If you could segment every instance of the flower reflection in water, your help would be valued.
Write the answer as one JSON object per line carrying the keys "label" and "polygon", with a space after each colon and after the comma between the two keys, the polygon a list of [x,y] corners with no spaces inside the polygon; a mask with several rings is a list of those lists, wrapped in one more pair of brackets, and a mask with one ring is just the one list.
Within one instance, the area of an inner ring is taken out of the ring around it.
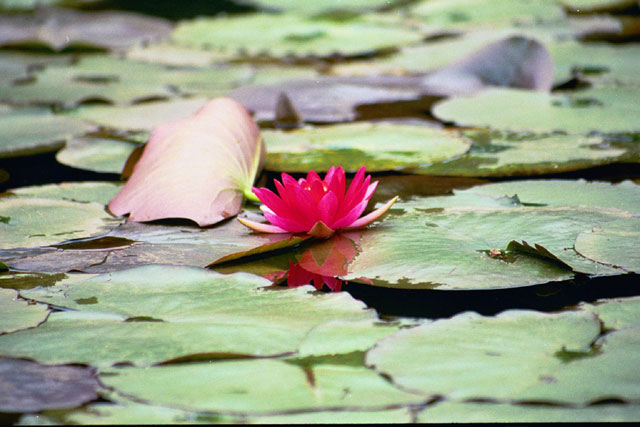
{"label": "flower reflection in water", "polygon": [[348,273],[347,268],[359,252],[359,242],[362,232],[358,231],[351,231],[332,235],[330,239],[319,242],[303,253],[296,263],[289,261],[289,269],[265,276],[275,282],[283,281],[286,277],[288,287],[295,287],[310,284],[319,290],[325,285],[330,291],[339,292],[344,281],[340,278]]}

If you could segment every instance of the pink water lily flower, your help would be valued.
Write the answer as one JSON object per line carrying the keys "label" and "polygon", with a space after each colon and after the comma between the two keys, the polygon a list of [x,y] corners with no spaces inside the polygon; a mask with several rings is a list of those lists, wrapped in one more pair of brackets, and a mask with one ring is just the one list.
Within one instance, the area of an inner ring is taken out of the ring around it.
{"label": "pink water lily flower", "polygon": [[296,180],[286,173],[282,173],[282,182],[274,180],[279,196],[267,188],[253,188],[254,194],[265,204],[261,206],[265,219],[272,224],[259,223],[242,218],[238,218],[244,225],[258,232],[275,233],[306,233],[314,237],[325,238],[331,236],[336,230],[360,228],[365,226],[384,215],[396,200],[397,196],[380,208],[363,217],[361,216],[377,186],[377,181],[370,184],[371,176],[365,176],[365,167],[361,166],[347,190],[345,173],[342,167],[331,167],[322,180],[314,170],[309,171],[307,177]]}

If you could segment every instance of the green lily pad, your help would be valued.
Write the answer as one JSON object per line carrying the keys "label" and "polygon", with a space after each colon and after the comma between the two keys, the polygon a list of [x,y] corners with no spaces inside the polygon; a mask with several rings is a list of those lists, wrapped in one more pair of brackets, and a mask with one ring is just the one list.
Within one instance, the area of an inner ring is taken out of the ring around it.
{"label": "green lily pad", "polygon": [[102,388],[94,373],[91,369],[77,366],[42,366],[30,361],[4,358],[0,358],[0,410],[5,413],[13,413],[36,412],[48,409],[62,409],[73,408],[98,398],[97,390]]}
{"label": "green lily pad", "polygon": [[26,301],[18,298],[18,293],[11,289],[0,289],[0,334],[11,333],[23,329],[36,327],[46,319],[49,313],[48,308],[42,304],[30,304]]}
{"label": "green lily pad", "polygon": [[640,94],[640,88],[628,87],[604,87],[590,89],[569,94],[552,94],[504,88],[489,89],[472,96],[455,98],[438,103],[433,110],[434,115],[443,120],[453,121],[460,126],[474,126],[513,131],[550,132],[557,130],[572,133],[583,134],[591,132],[610,133],[636,132],[640,130],[640,117],[637,99]]}
{"label": "green lily pad", "polygon": [[575,250],[584,257],[600,263],[613,266],[629,272],[640,273],[640,248],[637,246],[640,241],[640,218],[629,218],[624,220],[618,221],[585,231],[578,235],[575,242]]}
{"label": "green lily pad", "polygon": [[135,45],[126,52],[126,57],[135,61],[140,61],[177,66],[188,66],[201,67],[211,65],[215,63],[227,61],[233,59],[233,54],[221,50],[205,49],[177,45],[169,41],[162,41],[162,42],[145,45]]}
{"label": "green lily pad", "polygon": [[609,299],[596,301],[592,304],[581,304],[579,307],[584,310],[590,311],[596,314],[603,323],[605,328],[610,329],[620,329],[628,327],[634,327],[640,325],[640,297],[628,297],[630,298]]}
{"label": "green lily pad", "polygon": [[110,399],[116,400],[118,404],[104,403],[95,403],[65,414],[63,420],[67,423],[86,425],[127,425],[150,424],[158,425],[167,424],[179,424],[183,423],[194,424],[235,424],[242,423],[243,418],[224,415],[199,413],[192,411],[187,411],[170,407],[144,404],[120,398],[120,397],[109,395]]}
{"label": "green lily pad", "polygon": [[463,34],[457,37],[431,41],[415,45],[402,47],[397,53],[382,58],[378,58],[374,61],[369,60],[359,60],[336,64],[331,69],[331,73],[345,76],[356,75],[426,73],[451,64],[458,60],[491,43],[514,34],[514,30],[506,31],[499,29],[492,29],[492,31],[475,31]]}
{"label": "green lily pad", "polygon": [[[208,100],[203,98],[190,98],[163,102],[144,103],[139,105],[125,106],[101,106],[81,107],[64,115],[81,119],[101,126],[119,130],[140,131],[150,132],[156,125],[185,118],[199,110]],[[141,142],[146,141],[148,135],[143,135]]]}
{"label": "green lily pad", "polygon": [[410,8],[411,14],[430,26],[474,28],[483,27],[492,28],[513,25],[521,25],[562,20],[565,16],[562,8],[549,2],[529,2],[525,0],[518,0],[496,3],[489,0],[468,0],[453,2],[449,2],[445,0],[422,0]]}
{"label": "green lily pad", "polygon": [[311,385],[305,372],[299,367],[279,360],[253,360],[249,361],[227,361],[208,364],[196,364],[156,367],[149,369],[128,368],[115,371],[101,377],[102,381],[119,392],[156,404],[174,405],[192,410],[218,412],[255,414],[286,411],[317,410],[332,408],[382,408],[394,405],[424,402],[425,397],[399,390],[374,372],[365,368],[325,365],[314,367],[311,374],[313,379]]}
{"label": "green lily pad", "polygon": [[[353,322],[377,318],[374,311],[365,309],[364,304],[343,293],[313,295],[309,286],[279,291],[269,291],[261,288],[270,284],[268,280],[248,274],[223,275],[202,269],[155,265],[90,277],[85,280],[67,279],[52,287],[21,291],[26,297],[77,310],[52,314],[46,322],[38,328],[0,337],[0,354],[31,358],[49,363],[79,362],[105,367],[122,361],[144,366],[178,358],[201,355],[221,358],[226,355],[255,356],[270,356],[295,353],[313,327],[334,320]],[[60,342],[70,343],[61,348]]]}
{"label": "green lily pad", "polygon": [[[600,334],[600,323],[591,312],[567,312],[551,314],[511,309],[494,317],[485,317],[469,312],[414,328],[402,330],[378,343],[376,347],[367,353],[366,363],[391,377],[394,383],[404,388],[458,400],[474,398],[523,401],[566,402],[578,404],[615,396],[637,399],[638,387],[631,387],[638,375],[633,358],[639,335],[631,334],[636,340],[623,344],[611,334],[605,336],[607,343],[595,354],[591,346]],[[612,364],[616,358],[622,363],[626,351],[625,363]],[[587,366],[598,368],[590,371]]]}
{"label": "green lily pad", "polygon": [[268,416],[252,416],[247,419],[246,423],[257,424],[301,424],[305,425],[316,424],[384,424],[411,423],[413,418],[410,409],[404,408],[399,409],[389,409],[373,411],[328,411],[310,412],[295,414],[278,415]]}
{"label": "green lily pad", "polygon": [[15,189],[9,190],[11,194],[21,198],[32,198],[62,200],[84,203],[93,202],[105,205],[120,191],[122,184],[119,182],[65,182],[58,184],[49,184],[38,186],[23,187]]}
{"label": "green lily pad", "polygon": [[7,222],[0,222],[0,246],[4,249],[25,247],[44,246],[75,238],[87,237],[105,232],[117,225],[118,221],[106,212],[103,205],[94,202],[90,203],[81,203],[62,200],[33,198],[5,197],[0,200],[0,216],[8,218]]}
{"label": "green lily pad", "polygon": [[429,163],[436,163],[465,153],[470,148],[470,142],[456,133],[424,126],[384,123],[357,123],[314,128],[307,128],[288,132],[276,131],[264,131],[263,136],[267,145],[268,153],[265,167],[270,170],[293,172],[302,172],[310,170],[325,171],[334,165],[339,164],[347,171],[355,172],[362,164],[366,165],[368,171],[394,170]]}
{"label": "green lily pad", "polygon": [[66,140],[76,135],[80,135],[95,129],[93,126],[72,118],[54,115],[44,109],[29,109],[25,110],[0,111],[0,157],[13,157],[58,150],[63,146]]}
{"label": "green lily pad", "polygon": [[170,67],[153,63],[132,61],[110,56],[84,56],[75,64],[63,66],[51,66],[36,74],[34,82],[10,86],[0,86],[0,99],[8,100],[14,103],[42,103],[72,105],[85,101],[96,100],[112,103],[125,103],[159,97],[167,98],[180,94],[202,94],[206,96],[220,96],[233,87],[248,82],[252,75],[251,68],[244,66],[219,66],[206,68]]}
{"label": "green lily pad", "polygon": [[384,222],[364,232],[360,241],[361,251],[349,265],[347,280],[365,277],[382,286],[416,289],[492,289],[522,286],[569,279],[573,273],[560,265],[520,253],[501,252],[512,239],[541,245],[574,270],[590,274],[619,274],[624,272],[584,258],[571,249],[578,233],[590,227],[629,217],[624,211],[589,208],[511,207],[489,208],[430,208],[428,198],[425,210],[415,209],[401,214],[389,215]]}
{"label": "green lily pad", "polygon": [[640,54],[640,46],[632,44],[589,43],[566,42],[562,43],[553,43],[548,45],[554,61],[556,70],[555,75],[556,81],[566,81],[575,74],[601,85],[640,86],[640,79],[635,72],[640,64],[639,60]]}
{"label": "green lily pad", "polygon": [[127,160],[133,150],[139,146],[139,144],[127,141],[109,138],[74,138],[66,144],[66,146],[56,154],[56,160],[63,164],[81,169],[91,170],[96,172],[109,173],[121,173]]}
{"label": "green lily pad", "polygon": [[398,325],[387,323],[376,322],[375,320],[366,320],[355,322],[345,322],[337,320],[319,325],[311,329],[299,348],[298,357],[315,356],[329,354],[345,354],[357,351],[365,351],[372,347],[377,341],[397,331]]}
{"label": "green lily pad", "polygon": [[616,184],[595,181],[591,182],[581,180],[527,180],[493,183],[462,190],[454,190],[456,198],[471,198],[475,195],[485,198],[497,199],[505,196],[512,197],[516,196],[522,204],[532,206],[560,206],[616,208],[630,212],[636,215],[640,215],[640,185],[636,184],[631,181],[626,181]]}
{"label": "green lily pad", "polygon": [[145,264],[162,264],[201,267],[298,245],[309,238],[305,236],[293,236],[289,234],[264,234],[254,233],[234,219],[216,226],[204,229],[188,224],[164,225],[129,222],[113,230],[107,237],[121,242],[120,247],[105,246],[103,242],[97,241],[92,245],[90,240],[86,240],[87,247],[64,247],[62,251],[38,248],[39,249],[0,252],[9,265],[13,268],[25,271],[64,272],[74,270],[90,273],[101,273],[121,270]]}
{"label": "green lily pad", "polygon": [[362,20],[349,20],[345,22],[317,19],[310,19],[291,14],[270,15],[266,14],[256,14],[236,17],[214,18],[201,18],[188,22],[184,22],[178,25],[172,35],[172,39],[177,43],[188,45],[207,46],[233,52],[241,51],[246,55],[255,55],[265,53],[276,57],[288,55],[303,56],[327,56],[337,53],[347,56],[358,55],[419,41],[422,37],[420,33],[399,26],[383,25]]}
{"label": "green lily pad", "polygon": [[526,422],[541,423],[562,422],[566,423],[595,422],[637,422],[640,418],[640,405],[622,404],[601,404],[585,407],[571,407],[544,405],[518,405],[502,403],[480,402],[464,402],[444,401],[430,406],[418,413],[416,422],[421,423],[521,423]]}
{"label": "green lily pad", "polygon": [[530,135],[506,134],[497,131],[487,132],[481,131],[467,134],[476,142],[465,155],[453,160],[419,168],[414,172],[431,175],[489,177],[496,176],[524,176],[571,171],[627,160],[636,146],[612,145],[603,138],[594,136],[551,134]]}
{"label": "green lily pad", "polygon": [[0,86],[7,85],[17,81],[26,81],[34,71],[45,66],[56,64],[68,64],[71,60],[71,56],[62,54],[58,55],[42,54],[30,52],[8,51],[2,51],[0,54]]}

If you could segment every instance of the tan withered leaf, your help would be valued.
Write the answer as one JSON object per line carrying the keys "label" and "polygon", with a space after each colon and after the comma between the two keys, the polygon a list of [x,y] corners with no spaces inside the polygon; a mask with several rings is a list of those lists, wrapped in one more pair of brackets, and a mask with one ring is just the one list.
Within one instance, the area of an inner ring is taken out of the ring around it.
{"label": "tan withered leaf", "polygon": [[192,220],[202,226],[211,225],[238,213],[242,205],[243,193],[250,193],[251,185],[264,162],[265,148],[258,127],[244,108],[237,102],[228,98],[216,98],[206,104],[192,116],[178,121],[162,124],[155,127],[140,159],[134,167],[132,175],[123,188],[109,204],[110,211],[117,215],[130,214],[129,220],[141,222],[167,218],[184,218]]}

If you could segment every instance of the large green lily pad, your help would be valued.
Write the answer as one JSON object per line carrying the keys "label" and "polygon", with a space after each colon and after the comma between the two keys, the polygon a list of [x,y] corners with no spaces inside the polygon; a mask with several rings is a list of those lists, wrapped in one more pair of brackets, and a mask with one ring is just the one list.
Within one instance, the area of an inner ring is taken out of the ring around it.
{"label": "large green lily pad", "polygon": [[504,88],[489,89],[472,96],[455,98],[438,103],[433,109],[433,113],[442,120],[455,122],[458,126],[468,126],[489,127],[493,129],[519,131],[543,132],[562,131],[570,133],[585,134],[590,132],[609,133],[640,132],[640,110],[637,100],[640,95],[640,88],[630,87],[602,87],[575,92],[571,94],[552,94]]}
{"label": "large green lily pad", "polygon": [[379,58],[374,61],[366,59],[337,64],[331,68],[331,73],[345,76],[354,75],[389,74],[426,73],[451,64],[458,60],[491,43],[512,35],[516,34],[516,30],[503,31],[497,28],[490,31],[475,31],[463,34],[456,37],[430,41],[420,44],[402,47],[397,53],[383,58]]}
{"label": "large green lily pad", "polygon": [[[128,106],[101,106],[81,107],[66,114],[68,116],[85,120],[98,125],[119,130],[140,131],[150,132],[156,125],[185,118],[199,110],[208,100],[203,98],[190,98],[163,102],[157,102]],[[145,141],[148,135],[144,135],[141,142]]]}
{"label": "large green lily pad", "polygon": [[553,254],[555,258],[576,271],[592,274],[619,274],[624,272],[595,262],[578,255],[572,248],[578,234],[588,228],[629,217],[629,213],[623,211],[591,208],[507,207],[431,208],[428,199],[426,209],[422,210],[415,205],[415,209],[401,214],[389,215],[385,221],[373,228],[364,232],[359,243],[361,251],[348,267],[347,279],[368,278],[383,286],[418,289],[423,288],[444,289],[493,289],[529,285],[571,278],[572,272],[555,263],[517,253],[503,253],[509,242],[515,240],[540,245]]}
{"label": "large green lily pad", "polygon": [[149,369],[119,369],[101,377],[105,384],[124,394],[156,404],[170,404],[194,410],[229,413],[265,414],[270,412],[311,410],[352,407],[361,408],[382,408],[394,405],[424,402],[425,397],[399,390],[374,372],[366,368],[331,365],[320,365],[312,369],[310,385],[308,377],[300,367],[278,360],[254,360],[250,361],[227,361],[214,363],[156,367]]}
{"label": "large green lily pad", "polygon": [[64,414],[64,421],[68,423],[86,425],[127,425],[150,424],[158,425],[171,424],[234,424],[241,423],[244,418],[214,414],[200,413],[193,411],[187,411],[165,406],[151,405],[133,401],[120,397],[113,393],[108,396],[118,403],[94,403]]}
{"label": "large green lily pad", "polygon": [[34,76],[36,82],[10,86],[0,86],[0,99],[24,103],[43,103],[73,105],[84,101],[95,100],[112,103],[128,103],[133,101],[159,97],[167,98],[180,94],[202,94],[206,96],[220,96],[233,87],[249,81],[252,75],[251,68],[244,66],[218,66],[206,68],[174,67],[122,59],[116,57],[99,55],[81,58],[76,64],[62,66],[51,66]]}
{"label": "large green lily pad", "polygon": [[0,157],[9,157],[20,156],[58,150],[63,146],[66,140],[76,135],[80,135],[95,129],[95,127],[75,119],[51,114],[47,109],[28,109],[26,110],[0,111]]}
{"label": "large green lily pad", "polygon": [[[0,354],[31,358],[50,363],[79,362],[104,367],[119,362],[148,365],[172,359],[198,355],[220,356],[229,355],[254,356],[270,356],[295,353],[311,329],[321,324],[335,320],[350,322],[377,318],[374,311],[365,309],[364,304],[343,293],[314,295],[309,287],[277,291],[263,289],[270,281],[247,273],[225,275],[201,269],[155,265],[90,277],[85,280],[67,279],[52,287],[21,291],[26,297],[81,311],[57,312],[38,328],[0,337]],[[70,343],[61,348],[60,342]]]}
{"label": "large green lily pad", "polygon": [[620,329],[628,327],[640,326],[640,297],[628,297],[630,298],[607,299],[599,300],[591,304],[581,304],[579,308],[595,313],[603,323],[605,328],[610,329]]}
{"label": "large green lily pad", "polygon": [[309,170],[326,171],[332,166],[340,164],[346,171],[355,172],[360,166],[366,165],[369,172],[399,169],[430,163],[436,163],[465,153],[470,147],[471,142],[454,132],[424,126],[384,123],[357,123],[314,128],[307,128],[288,132],[278,131],[264,131],[263,135],[268,151],[266,168],[271,170],[293,172],[304,172]]}
{"label": "large green lily pad", "polygon": [[510,133],[477,131],[467,133],[474,141],[472,148],[462,157],[445,162],[418,168],[415,172],[434,175],[491,177],[492,176],[526,176],[550,173],[556,173],[582,169],[627,160],[636,149],[635,145],[612,145],[603,138],[594,136],[553,134],[523,135]]}
{"label": "large green lily pad", "polygon": [[82,203],[93,202],[105,205],[119,192],[122,186],[121,182],[65,182],[58,184],[49,184],[38,186],[31,186],[18,188],[9,190],[11,194],[21,198],[33,198],[63,200]]}
{"label": "large green lily pad", "polygon": [[640,85],[640,79],[635,72],[640,64],[640,46],[633,44],[588,43],[566,42],[564,43],[553,43],[548,46],[555,62],[556,73],[556,81],[568,80],[572,75],[577,75],[601,85],[611,85],[636,86]]}
{"label": "large green lily pad", "polygon": [[558,21],[565,17],[562,8],[549,2],[529,2],[525,0],[515,0],[497,3],[487,0],[468,0],[453,2],[445,0],[422,0],[411,7],[410,11],[413,16],[419,17],[421,21],[431,26],[474,28],[483,27],[492,28],[513,25],[525,25],[534,23]]}
{"label": "large green lily pad", "polygon": [[418,413],[417,423],[522,423],[526,422],[539,423],[549,423],[556,422],[560,423],[621,422],[631,422],[640,420],[640,405],[630,404],[601,404],[585,407],[572,407],[545,405],[518,405],[502,403],[480,402],[466,402],[444,401],[430,406]]}
{"label": "large green lily pad", "polygon": [[63,200],[13,197],[5,197],[0,200],[0,215],[8,220],[0,222],[0,248],[5,249],[25,247],[44,246],[76,238],[89,237],[93,235],[104,233],[118,224],[117,220],[105,211],[104,206],[95,202],[87,203],[80,203]]}
{"label": "large green lily pad", "polygon": [[26,301],[18,298],[18,293],[11,289],[0,289],[0,334],[14,332],[23,329],[35,327],[41,323],[47,318],[49,311],[45,305],[41,304],[30,304]]}
{"label": "large green lily pad", "polygon": [[[568,312],[547,314],[530,311],[511,310],[494,317],[484,317],[470,312],[398,332],[382,341],[367,353],[366,363],[391,377],[394,383],[407,389],[445,396],[457,400],[476,398],[523,401],[557,401],[584,404],[597,400],[613,397],[636,399],[640,391],[633,385],[639,375],[633,357],[640,335],[631,328],[606,335],[598,353],[591,346],[600,334],[600,321],[590,312]],[[631,341],[621,342],[623,336]]]}
{"label": "large green lily pad", "polygon": [[256,14],[236,17],[213,18],[202,18],[179,24],[171,36],[175,42],[187,45],[208,46],[234,52],[241,52],[246,55],[266,54],[277,57],[286,55],[305,56],[328,56],[336,53],[348,56],[362,54],[419,41],[422,37],[419,32],[397,26],[383,25],[362,20],[350,20],[342,22],[318,19],[310,19],[291,14],[270,15],[266,14]]}
{"label": "large green lily pad", "polygon": [[577,236],[575,244],[575,249],[580,255],[603,264],[614,266],[630,272],[640,273],[640,248],[637,246],[640,241],[640,218],[630,218],[618,221],[595,228],[584,231]]}
{"label": "large green lily pad", "polygon": [[108,173],[121,173],[128,158],[132,151],[137,148],[139,144],[123,140],[108,138],[74,138],[66,144],[66,146],[56,154],[56,160],[65,165],[97,172]]}
{"label": "large green lily pad", "polygon": [[398,324],[379,322],[375,320],[366,320],[355,322],[346,322],[337,320],[319,325],[311,329],[299,349],[298,357],[338,354],[345,354],[357,351],[365,351],[372,347],[379,340],[395,332],[398,328]]}
{"label": "large green lily pad", "polygon": [[485,198],[497,199],[505,196],[512,197],[516,195],[521,204],[535,206],[573,206],[615,208],[627,211],[640,216],[640,185],[627,180],[617,184],[595,181],[591,182],[581,179],[579,180],[527,180],[493,183],[462,190],[454,190],[455,198],[471,197],[476,195]]}

